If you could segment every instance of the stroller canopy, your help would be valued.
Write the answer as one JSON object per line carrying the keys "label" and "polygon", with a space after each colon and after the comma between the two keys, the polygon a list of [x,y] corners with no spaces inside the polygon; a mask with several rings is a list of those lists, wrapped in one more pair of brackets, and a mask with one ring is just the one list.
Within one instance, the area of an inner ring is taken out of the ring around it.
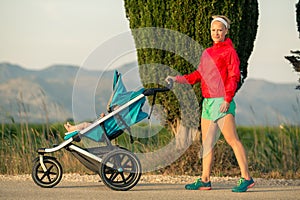
{"label": "stroller canopy", "polygon": [[113,92],[107,106],[107,110],[108,112],[112,112],[115,108],[120,106],[123,105],[136,97],[144,92],[144,90],[143,88],[138,91],[127,91],[127,90],[122,80],[122,74],[117,71],[114,72],[113,87]]}
{"label": "stroller canopy", "polygon": [[109,139],[114,139],[122,133],[124,129],[128,129],[132,125],[139,122],[147,117],[149,115],[141,110],[145,102],[145,97],[143,94],[144,88],[137,91],[128,91],[123,83],[122,79],[122,75],[117,71],[114,72],[113,87],[113,92],[107,106],[107,109],[110,114],[109,114],[103,118],[107,117],[106,120],[100,123],[101,127],[100,126],[96,127],[86,134],[86,136],[96,141],[101,140],[104,130]]}

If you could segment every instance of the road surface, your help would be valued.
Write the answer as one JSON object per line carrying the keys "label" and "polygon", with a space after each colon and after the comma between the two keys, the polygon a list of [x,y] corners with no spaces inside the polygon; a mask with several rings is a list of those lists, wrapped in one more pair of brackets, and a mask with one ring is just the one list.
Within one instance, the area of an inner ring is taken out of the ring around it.
{"label": "road surface", "polygon": [[300,185],[287,186],[281,185],[261,185],[257,184],[256,186],[245,193],[235,193],[231,192],[232,185],[221,183],[217,183],[213,184],[213,190],[209,191],[188,191],[184,189],[184,184],[171,184],[149,183],[140,183],[133,188],[132,190],[123,192],[118,191],[114,191],[108,188],[102,182],[70,182],[62,180],[55,188],[42,188],[34,184],[33,180],[27,179],[29,180],[1,180],[0,185],[0,199],[6,200],[13,199],[27,199],[25,200],[44,199],[50,200],[53,199],[58,200],[63,199],[65,200],[86,199],[90,200],[95,199],[100,200],[98,199],[131,200],[146,200],[151,199],[160,200],[169,199],[171,200],[182,199],[186,200],[191,199],[216,199],[220,200],[229,199],[233,200],[240,199],[249,199],[253,200],[264,199],[294,199],[292,200],[300,199]]}

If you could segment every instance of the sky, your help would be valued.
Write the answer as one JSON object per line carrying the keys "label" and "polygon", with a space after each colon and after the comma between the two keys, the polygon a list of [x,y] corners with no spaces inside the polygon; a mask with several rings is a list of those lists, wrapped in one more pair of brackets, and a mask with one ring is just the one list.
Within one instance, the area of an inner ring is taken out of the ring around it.
{"label": "sky", "polygon": [[[39,70],[55,64],[67,64],[81,66],[93,51],[102,44],[123,33],[130,31],[129,27],[129,23],[126,18],[123,0],[52,0],[0,0],[0,23],[1,27],[0,36],[0,62],[6,62],[19,65],[25,68]],[[289,50],[295,50],[300,49],[300,41],[296,26],[295,5],[298,0],[258,0],[259,4],[259,11],[258,32],[254,45],[254,49],[249,60],[249,69],[248,78],[261,79],[278,83],[297,83],[299,76],[294,72],[291,64],[283,56],[291,55]],[[126,58],[126,63],[130,58]],[[135,56],[130,57],[134,60]]]}

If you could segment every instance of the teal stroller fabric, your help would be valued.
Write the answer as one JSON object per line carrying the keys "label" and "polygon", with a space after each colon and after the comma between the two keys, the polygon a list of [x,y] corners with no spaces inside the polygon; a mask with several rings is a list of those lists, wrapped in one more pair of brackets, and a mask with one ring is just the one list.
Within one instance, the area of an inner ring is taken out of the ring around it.
{"label": "teal stroller fabric", "polygon": [[112,95],[108,104],[108,111],[111,112],[116,111],[122,106],[127,103],[136,98],[140,98],[140,99],[131,103],[125,108],[113,115],[97,126],[84,135],[95,141],[100,141],[104,133],[106,132],[106,134],[109,139],[113,139],[120,135],[120,131],[121,131],[135,124],[148,117],[148,114],[142,111],[142,108],[145,102],[145,95],[141,99],[139,96],[145,92],[143,88],[137,91],[128,91],[123,83],[122,79],[122,75],[116,71],[114,73],[113,87],[113,91]]}

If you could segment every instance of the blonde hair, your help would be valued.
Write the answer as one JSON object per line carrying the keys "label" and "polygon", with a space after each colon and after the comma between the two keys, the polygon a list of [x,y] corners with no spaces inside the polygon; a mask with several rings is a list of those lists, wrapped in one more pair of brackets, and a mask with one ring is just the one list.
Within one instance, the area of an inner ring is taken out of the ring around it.
{"label": "blonde hair", "polygon": [[229,29],[230,27],[231,22],[229,18],[223,15],[215,15],[211,17],[213,18],[213,20],[217,18],[221,18],[226,21],[228,26],[225,28]]}

